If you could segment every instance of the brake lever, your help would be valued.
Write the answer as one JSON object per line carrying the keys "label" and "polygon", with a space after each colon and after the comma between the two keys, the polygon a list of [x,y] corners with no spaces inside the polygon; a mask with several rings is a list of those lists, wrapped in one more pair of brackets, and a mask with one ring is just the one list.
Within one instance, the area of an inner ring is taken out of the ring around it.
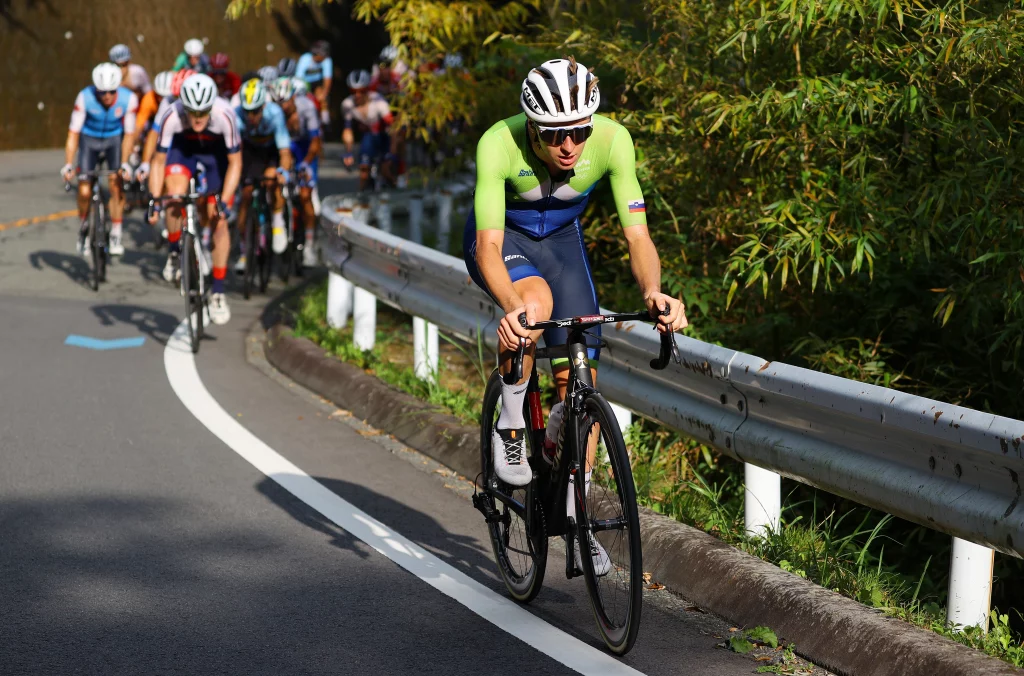
{"label": "brake lever", "polygon": [[[525,339],[521,338],[519,344],[517,352],[513,359],[510,371],[502,377],[506,385],[513,385],[517,384],[522,380],[523,374],[523,365],[525,350]],[[525,328],[528,324],[525,312],[519,315],[519,322],[521,326]]]}
{"label": "brake lever", "polygon": [[[661,334],[661,343],[659,355],[656,359],[651,360],[650,365],[653,370],[662,370],[667,367],[670,357],[677,365],[682,363],[679,354],[674,331],[669,330]],[[667,307],[659,312],[659,316],[668,316],[671,310]]]}

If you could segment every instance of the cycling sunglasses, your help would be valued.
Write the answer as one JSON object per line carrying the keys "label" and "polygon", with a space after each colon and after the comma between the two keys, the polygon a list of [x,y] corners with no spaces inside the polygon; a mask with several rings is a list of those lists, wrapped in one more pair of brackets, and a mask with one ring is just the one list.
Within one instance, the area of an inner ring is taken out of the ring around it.
{"label": "cycling sunglasses", "polygon": [[593,123],[587,123],[587,124],[568,127],[547,127],[536,124],[534,125],[539,137],[544,144],[551,146],[561,146],[564,142],[566,138],[571,138],[574,144],[579,145],[588,139],[593,134]]}

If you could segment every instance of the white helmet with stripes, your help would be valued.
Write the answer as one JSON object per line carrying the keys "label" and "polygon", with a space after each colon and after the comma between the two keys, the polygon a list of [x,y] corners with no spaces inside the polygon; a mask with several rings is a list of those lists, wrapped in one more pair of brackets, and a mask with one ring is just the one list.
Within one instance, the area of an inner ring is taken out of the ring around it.
{"label": "white helmet with stripes", "polygon": [[104,62],[96,66],[92,72],[92,77],[93,83],[97,91],[102,92],[107,92],[116,90],[120,85],[122,81],[122,77],[121,68],[114,63]]}
{"label": "white helmet with stripes", "polygon": [[205,112],[211,110],[218,95],[218,88],[212,78],[204,74],[194,74],[186,79],[181,86],[179,97],[182,103],[187,110],[195,112]]}
{"label": "white helmet with stripes", "polygon": [[170,96],[172,92],[172,85],[175,74],[173,71],[164,71],[159,73],[154,77],[153,84],[153,88],[157,95],[163,97]]}
{"label": "white helmet with stripes", "polygon": [[591,116],[596,113],[600,103],[600,93],[597,85],[598,79],[587,68],[571,57],[567,59],[556,59],[547,61],[530,71],[522,83],[521,106],[529,119],[542,124],[561,124]]}
{"label": "white helmet with stripes", "polygon": [[131,52],[129,47],[124,44],[117,44],[110,49],[108,54],[110,61],[116,64],[121,64],[131,60]]}

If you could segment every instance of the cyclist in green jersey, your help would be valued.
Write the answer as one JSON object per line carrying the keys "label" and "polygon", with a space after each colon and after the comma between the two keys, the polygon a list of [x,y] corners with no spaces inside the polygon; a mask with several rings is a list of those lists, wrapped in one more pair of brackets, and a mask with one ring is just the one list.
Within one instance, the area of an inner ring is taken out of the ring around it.
{"label": "cyclist in green jersey", "polygon": [[[648,231],[644,200],[635,172],[635,153],[629,131],[613,120],[596,114],[601,99],[594,74],[571,58],[547,61],[529,72],[522,85],[520,104],[524,112],[499,122],[483,134],[476,151],[477,179],[473,209],[467,222],[464,241],[465,260],[472,279],[492,296],[506,313],[498,329],[503,374],[522,340],[526,346],[523,383],[502,386],[502,408],[493,436],[495,470],[501,480],[513,485],[526,485],[532,478],[526,456],[523,405],[535,344],[541,333],[524,330],[517,319],[524,312],[530,325],[549,318],[598,314],[599,309],[578,219],[596,183],[607,175],[628,247],[632,272],[648,310],[659,319],[659,331],[676,331],[688,325],[682,302],[661,292],[660,260]],[[560,400],[564,400],[568,371],[566,360],[552,360]],[[565,331],[545,331],[546,344],[564,344]],[[591,361],[596,365],[599,350],[596,339],[589,347]],[[667,307],[667,316],[658,316]]]}

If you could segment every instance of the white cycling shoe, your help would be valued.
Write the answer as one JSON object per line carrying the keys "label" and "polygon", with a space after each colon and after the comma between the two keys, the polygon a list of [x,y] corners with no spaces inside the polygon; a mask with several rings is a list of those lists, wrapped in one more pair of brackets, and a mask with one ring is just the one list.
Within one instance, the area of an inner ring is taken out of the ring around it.
{"label": "white cycling shoe", "polygon": [[272,249],[275,254],[282,254],[287,249],[288,243],[288,238],[286,230],[283,228],[274,227],[272,230]]}
{"label": "white cycling shoe", "polygon": [[109,252],[111,256],[123,256],[125,250],[122,241],[122,236],[119,234],[116,235],[112,233],[109,237]]}
{"label": "white cycling shoe", "polygon": [[532,471],[526,456],[526,429],[503,430],[496,427],[492,434],[493,458],[496,476],[502,481],[512,486],[526,486],[532,479]]}
{"label": "white cycling shoe", "polygon": [[303,256],[302,258],[303,266],[309,268],[316,267],[318,264],[317,256],[312,243],[305,243],[303,250]]}
{"label": "white cycling shoe", "polygon": [[231,315],[229,307],[224,293],[216,293],[211,294],[209,306],[209,316],[211,321],[217,325],[225,325],[230,319]]}
{"label": "white cycling shoe", "polygon": [[162,273],[163,277],[167,282],[172,284],[178,282],[180,278],[179,256],[177,252],[172,252],[169,255]]}
{"label": "white cycling shoe", "polygon": [[[592,558],[595,575],[599,577],[607,575],[611,569],[611,563],[606,551],[597,539],[591,535],[587,538],[590,540],[590,554]],[[574,542],[574,562],[577,570],[583,572],[582,555],[582,548],[578,546],[578,542]],[[573,541],[577,537],[573,534]]]}
{"label": "white cycling shoe", "polygon": [[86,257],[91,257],[91,242],[89,237],[85,236],[78,239],[76,248],[79,255]]}

